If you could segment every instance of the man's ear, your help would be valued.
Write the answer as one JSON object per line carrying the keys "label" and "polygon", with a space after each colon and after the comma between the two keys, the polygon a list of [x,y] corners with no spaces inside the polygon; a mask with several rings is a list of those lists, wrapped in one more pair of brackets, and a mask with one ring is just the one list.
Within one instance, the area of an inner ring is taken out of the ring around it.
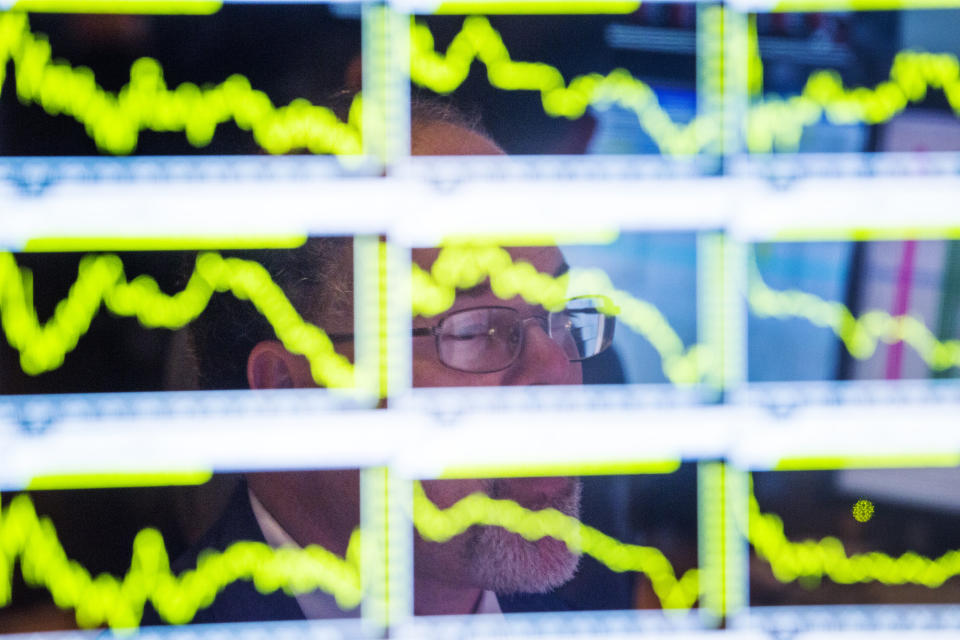
{"label": "man's ear", "polygon": [[247,364],[247,380],[251,389],[268,389],[295,388],[315,386],[310,371],[309,363],[305,357],[293,354],[286,350],[281,343],[275,340],[269,340],[257,343],[249,354]]}

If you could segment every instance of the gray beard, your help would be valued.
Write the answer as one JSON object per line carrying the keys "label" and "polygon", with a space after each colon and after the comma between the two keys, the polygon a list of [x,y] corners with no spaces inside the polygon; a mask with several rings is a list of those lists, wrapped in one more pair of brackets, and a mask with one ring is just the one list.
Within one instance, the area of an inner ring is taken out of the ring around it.
{"label": "gray beard", "polygon": [[[491,526],[473,527],[465,563],[472,580],[476,586],[502,594],[521,593],[545,593],[566,583],[575,575],[579,562],[579,554],[572,553],[562,541],[548,537],[532,541],[526,539],[501,527]],[[576,480],[570,493],[553,499],[541,508],[552,508],[575,518],[579,518],[582,484]],[[494,484],[492,495],[497,498],[496,480]]]}

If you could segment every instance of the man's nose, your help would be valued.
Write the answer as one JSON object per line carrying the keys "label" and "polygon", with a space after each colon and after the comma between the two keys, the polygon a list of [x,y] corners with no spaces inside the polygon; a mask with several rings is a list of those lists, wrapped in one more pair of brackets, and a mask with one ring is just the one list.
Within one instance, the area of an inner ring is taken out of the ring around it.
{"label": "man's nose", "polygon": [[582,378],[580,362],[571,362],[559,343],[549,336],[547,331],[538,319],[531,318],[524,321],[524,338],[521,352],[516,362],[507,372],[502,384],[515,385],[558,384],[582,384]]}

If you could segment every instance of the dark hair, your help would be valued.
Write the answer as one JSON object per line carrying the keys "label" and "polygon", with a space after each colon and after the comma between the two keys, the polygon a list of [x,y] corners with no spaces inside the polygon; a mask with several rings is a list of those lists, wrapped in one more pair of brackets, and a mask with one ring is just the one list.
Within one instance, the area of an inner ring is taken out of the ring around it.
{"label": "dark hair", "polygon": [[[352,237],[312,238],[302,247],[291,250],[265,250],[224,252],[225,256],[240,257],[260,263],[283,290],[297,311],[309,321],[319,325],[319,318],[333,310],[352,310],[353,269],[352,260]],[[214,294],[205,312],[191,325],[190,331],[192,350],[197,370],[198,386],[202,389],[228,389],[247,388],[246,365],[248,354],[258,342],[276,338],[274,330],[249,301],[240,300],[228,294]],[[417,96],[411,101],[412,130],[415,136],[417,128],[435,123],[450,124],[483,135],[478,119],[466,116],[447,101]],[[329,98],[328,102],[335,112],[345,112],[353,96],[345,92]]]}
{"label": "dark hair", "polygon": [[[492,137],[483,125],[480,111],[477,105],[462,106],[454,104],[451,99],[415,87],[411,89],[410,110],[411,129],[414,133],[420,128],[428,125],[441,123],[455,126],[472,132],[492,140]],[[356,93],[351,91],[339,91],[324,97],[323,104],[332,110],[339,119],[346,121]]]}
{"label": "dark hair", "polygon": [[[294,249],[231,251],[222,255],[256,261],[264,267],[304,319],[318,325],[320,317],[334,310],[352,310],[353,267],[352,260],[352,237],[334,237],[330,238],[311,238],[301,247]],[[248,355],[258,342],[277,338],[273,328],[249,301],[239,299],[229,293],[215,293],[206,309],[190,328],[191,342],[197,367],[198,385],[201,389],[232,389],[247,388],[246,365]]]}
{"label": "dark hair", "polygon": [[415,131],[419,127],[439,123],[453,125],[489,138],[490,134],[484,128],[479,110],[475,106],[467,110],[454,105],[450,98],[441,98],[431,94],[424,94],[422,90],[412,92],[410,108],[411,120],[411,129]]}

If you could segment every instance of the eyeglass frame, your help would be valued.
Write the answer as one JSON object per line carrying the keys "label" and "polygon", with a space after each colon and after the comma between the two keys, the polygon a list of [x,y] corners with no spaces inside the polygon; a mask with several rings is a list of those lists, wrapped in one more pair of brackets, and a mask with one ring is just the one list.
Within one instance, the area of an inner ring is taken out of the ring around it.
{"label": "eyeglass frame", "polygon": [[[518,360],[523,351],[526,330],[521,331],[519,344],[516,352],[507,364],[496,369],[480,370],[462,369],[449,364],[441,357],[440,336],[439,330],[442,324],[453,315],[472,311],[488,309],[498,309],[507,310],[517,313],[522,329],[528,320],[542,320],[542,323],[538,323],[550,339],[556,342],[551,334],[550,325],[551,316],[567,311],[565,306],[563,310],[556,312],[548,311],[543,315],[532,315],[524,317],[517,308],[501,305],[479,305],[458,310],[440,319],[435,325],[429,327],[413,328],[412,333],[413,337],[422,337],[433,336],[438,361],[444,366],[452,370],[468,373],[485,374],[506,370]],[[596,353],[588,356],[577,358],[571,358],[567,357],[569,362],[581,362],[597,356],[607,350],[613,342],[613,328],[611,328],[609,341]],[[585,298],[606,298],[606,296],[593,296],[587,295],[570,298],[567,302]],[[614,320],[615,316],[607,314],[597,310],[601,315]]]}
{"label": "eyeglass frame", "polygon": [[[496,369],[475,371],[454,367],[444,362],[440,355],[439,335],[438,330],[444,321],[453,315],[464,312],[485,309],[503,309],[512,311],[520,315],[519,311],[513,307],[501,305],[479,305],[479,306],[460,309],[442,318],[433,326],[412,329],[412,337],[421,337],[434,336],[437,359],[443,366],[456,371],[481,374],[498,372],[507,369],[515,363],[522,353],[525,336],[525,331],[521,332],[520,344],[517,352],[507,365]],[[328,339],[335,343],[354,341],[356,333],[327,333]],[[557,312],[548,311],[545,316],[535,315],[519,318],[522,326],[529,320],[542,319],[546,321],[545,333],[550,337],[549,322],[550,316]],[[611,330],[611,336],[607,344],[596,353],[585,357],[573,359],[567,358],[571,362],[581,362],[597,356],[604,352],[611,346],[613,330]],[[602,295],[586,295],[570,298],[567,302],[584,298],[600,298],[605,299],[605,303],[609,304],[609,299]],[[615,316],[599,311],[603,315],[615,320]],[[541,330],[545,326],[541,324]]]}

